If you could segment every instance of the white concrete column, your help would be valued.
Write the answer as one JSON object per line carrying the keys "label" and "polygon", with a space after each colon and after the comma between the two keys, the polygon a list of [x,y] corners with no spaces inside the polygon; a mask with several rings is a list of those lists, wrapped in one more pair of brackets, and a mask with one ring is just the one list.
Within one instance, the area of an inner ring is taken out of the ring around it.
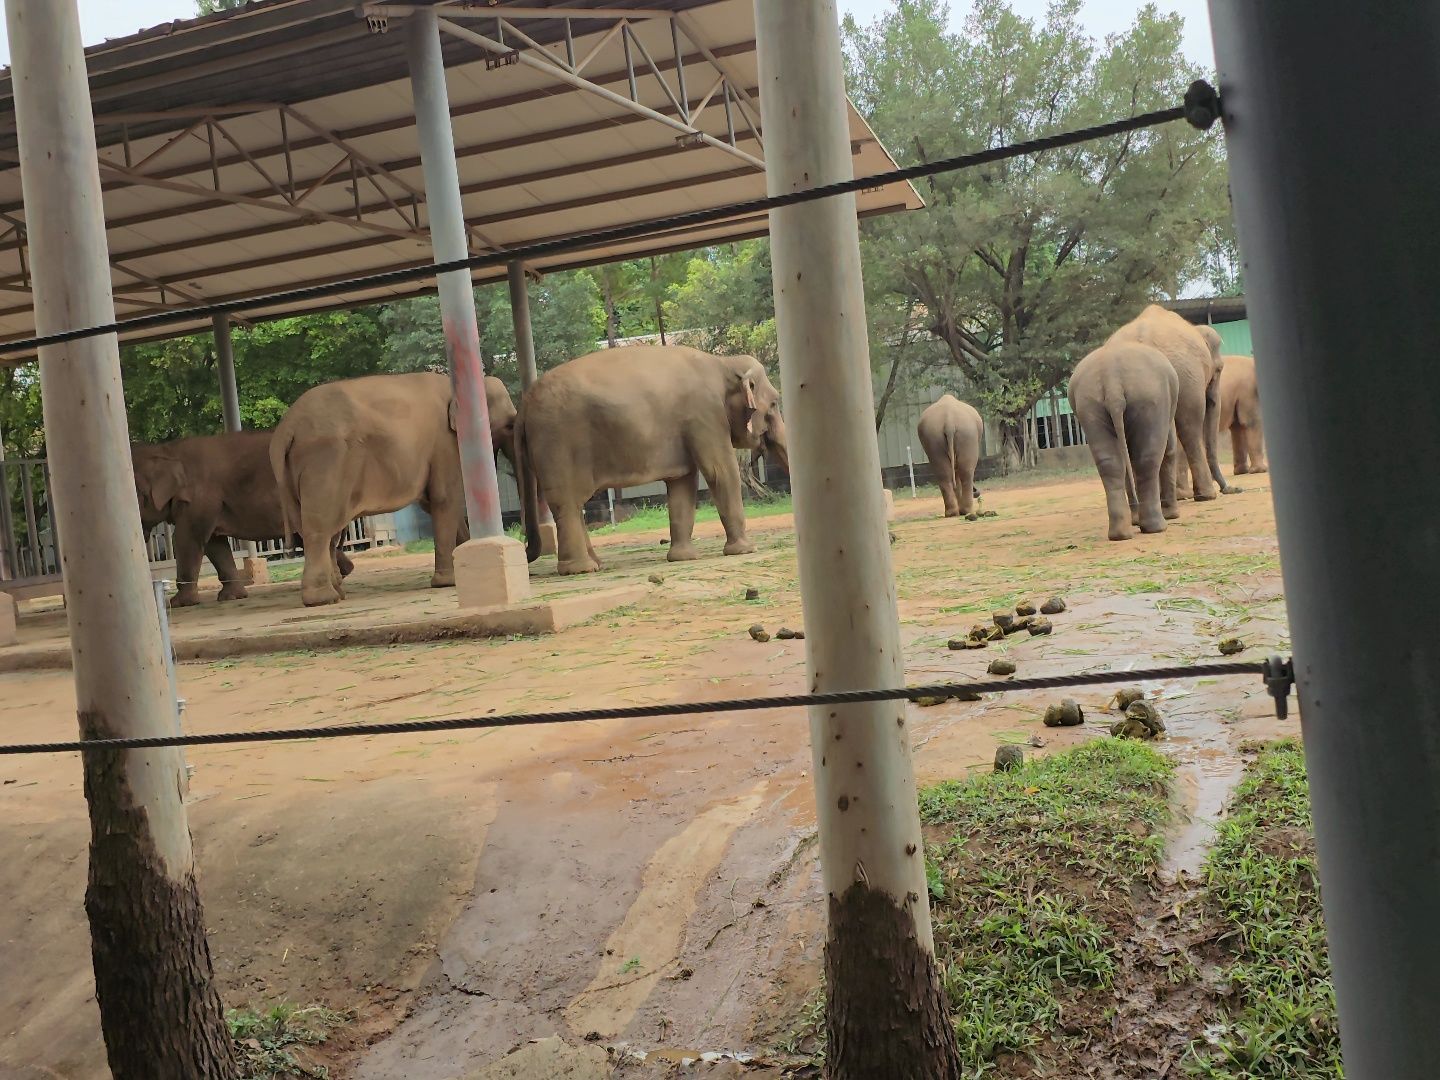
{"label": "white concrete column", "polygon": [[[784,410],[788,435],[810,689],[817,692],[902,686],[904,671],[877,439],[854,195],[780,209],[770,214],[772,264]],[[812,707],[810,721],[822,869],[831,915],[826,951],[830,1069],[835,1077],[957,1075],[958,1055],[936,969],[905,702]],[[776,195],[852,178],[852,157],[835,0],[756,0],[759,81],[769,194]],[[890,995],[875,992],[876,984],[894,989]]]}
{"label": "white concrete column", "polygon": [[[102,1026],[112,1073],[119,1080],[150,1076],[228,1077],[233,1075],[232,1049],[213,981],[184,806],[181,754],[170,749],[89,752],[82,757],[92,830],[86,902]],[[62,561],[80,732],[85,739],[172,735],[173,706],[135,495],[116,335],[112,334],[41,348],[39,361],[54,510],[60,536],[85,540],[64,546]],[[36,329],[40,335],[115,321],[93,120],[75,0],[6,0],[26,227],[30,242]]]}
{"label": "white concrete column", "polygon": [[[465,607],[518,602],[529,595],[528,571],[523,545],[504,536],[471,277],[466,269],[438,275],[437,287],[447,355],[457,404],[457,425],[470,539],[455,550],[455,572],[460,604]],[[433,10],[418,7],[408,16],[408,58],[432,246],[437,263],[465,259],[469,252],[455,155],[438,18]]]}

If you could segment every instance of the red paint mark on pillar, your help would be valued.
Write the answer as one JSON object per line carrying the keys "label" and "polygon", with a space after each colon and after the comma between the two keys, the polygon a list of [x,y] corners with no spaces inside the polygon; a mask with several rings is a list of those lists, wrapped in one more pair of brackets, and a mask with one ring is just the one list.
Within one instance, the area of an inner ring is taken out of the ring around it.
{"label": "red paint mark on pillar", "polygon": [[484,389],[484,373],[478,347],[478,331],[472,311],[468,319],[441,318],[457,408],[457,432],[470,533],[472,537],[499,535],[503,532],[487,401]]}

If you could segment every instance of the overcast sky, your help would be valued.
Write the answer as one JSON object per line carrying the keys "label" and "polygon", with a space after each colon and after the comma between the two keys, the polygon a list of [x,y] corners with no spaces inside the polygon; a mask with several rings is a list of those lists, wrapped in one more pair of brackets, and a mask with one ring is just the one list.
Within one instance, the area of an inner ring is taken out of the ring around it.
{"label": "overcast sky", "polygon": [[[191,17],[197,12],[193,0],[79,0],[83,39],[87,45],[99,43],[107,38],[120,37],[173,19]],[[1185,50],[1190,59],[1208,69],[1213,66],[1206,0],[1157,0],[1161,11],[1178,11],[1186,20]],[[1141,0],[1086,0],[1081,18],[1091,33],[1098,38],[1123,29],[1132,21]],[[868,21],[890,5],[891,0],[838,0],[842,12],[852,13],[861,21]],[[1012,8],[1029,17],[1042,18],[1049,0],[1011,0]],[[9,64],[9,47],[4,25],[0,21],[0,63]],[[969,8],[968,0],[952,0],[951,8],[958,20]]]}

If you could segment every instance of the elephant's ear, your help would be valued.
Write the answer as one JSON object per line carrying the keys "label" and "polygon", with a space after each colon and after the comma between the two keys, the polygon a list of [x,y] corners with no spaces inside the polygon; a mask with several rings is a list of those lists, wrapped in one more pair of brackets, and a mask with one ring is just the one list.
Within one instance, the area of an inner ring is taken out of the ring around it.
{"label": "elephant's ear", "polygon": [[755,393],[756,383],[756,374],[752,371],[746,373],[742,378],[746,401],[746,410],[752,413],[758,409]]}
{"label": "elephant's ear", "polygon": [[169,458],[163,458],[156,462],[150,472],[148,494],[150,500],[158,512],[166,513],[171,503],[184,493],[186,481],[184,470],[179,462]]}
{"label": "elephant's ear", "polygon": [[448,426],[451,431],[458,433],[458,400],[452,396],[448,406]]}

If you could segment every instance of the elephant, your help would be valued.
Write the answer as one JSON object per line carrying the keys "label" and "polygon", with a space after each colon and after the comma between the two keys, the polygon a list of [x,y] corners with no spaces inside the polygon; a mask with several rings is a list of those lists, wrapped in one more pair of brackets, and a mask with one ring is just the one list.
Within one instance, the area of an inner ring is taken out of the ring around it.
{"label": "elephant", "polygon": [[923,411],[917,425],[917,433],[940,488],[946,517],[963,516],[973,512],[975,495],[974,476],[980,455],[984,431],[983,421],[977,410],[947,393]]}
{"label": "elephant", "polygon": [[1234,492],[1224,478],[1218,464],[1219,383],[1222,366],[1219,335],[1210,326],[1195,326],[1179,315],[1153,303],[1130,322],[1113,333],[1107,343],[1134,342],[1157,348],[1171,363],[1179,379],[1179,396],[1174,416],[1178,449],[1174,468],[1177,493],[1186,498],[1193,479],[1193,496],[1198,502],[1217,498],[1216,489],[1225,494]]}
{"label": "elephant", "polygon": [[1221,431],[1229,430],[1232,440],[1235,475],[1268,472],[1254,360],[1252,356],[1226,355],[1220,380],[1219,427]]}
{"label": "elephant", "polygon": [[1178,455],[1175,416],[1182,383],[1176,368],[1164,354],[1150,345],[1113,339],[1081,359],[1069,382],[1069,400],[1084,432],[1105,491],[1109,521],[1108,538],[1115,541],[1131,539],[1136,523],[1146,533],[1165,532],[1167,519],[1177,518],[1174,460]]}
{"label": "elephant", "polygon": [[556,522],[559,573],[570,574],[596,571],[601,567],[584,524],[583,505],[596,490],[662,481],[666,482],[670,524],[669,561],[696,559],[692,538],[700,473],[707,481],[726,532],[725,555],[743,554],[755,550],[746,533],[736,448],[770,452],[788,471],[788,451],[778,395],[759,361],[749,356],[716,356],[683,346],[634,346],[591,353],[560,365],[541,376],[522,397],[516,429],[517,457],[530,562],[541,554],[536,512],[540,496],[548,503]]}
{"label": "elephant", "polygon": [[[162,522],[173,524],[178,594],[170,602],[177,608],[199,603],[198,579],[203,555],[208,557],[221,581],[220,602],[248,596],[226,538],[263,540],[288,539],[277,486],[269,462],[270,431],[247,431],[190,437],[154,445],[134,443],[130,449],[142,524],[147,533]],[[340,574],[348,575],[354,567],[344,551],[334,553]]]}
{"label": "elephant", "polygon": [[[418,500],[430,514],[434,523],[435,553],[432,587],[454,585],[453,550],[469,536],[456,428],[456,407],[449,377],[437,372],[363,376],[321,385],[302,393],[276,428],[268,452],[286,523],[298,531],[307,550],[300,594],[306,606],[324,605],[342,600],[341,575],[319,538],[334,535],[356,516],[391,512]],[[513,454],[515,408],[502,382],[486,377],[487,403],[499,425],[492,422],[492,449]]]}

